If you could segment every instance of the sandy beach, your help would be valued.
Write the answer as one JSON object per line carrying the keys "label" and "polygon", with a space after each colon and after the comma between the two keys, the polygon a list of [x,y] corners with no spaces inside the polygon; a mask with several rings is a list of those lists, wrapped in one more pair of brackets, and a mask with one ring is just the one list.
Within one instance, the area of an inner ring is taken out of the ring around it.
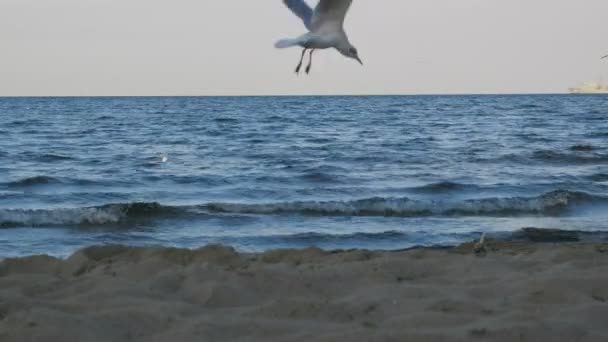
{"label": "sandy beach", "polygon": [[541,244],[526,242],[489,242],[486,256],[474,256],[471,243],[452,249],[420,249],[398,252],[376,252],[360,251],[326,252],[317,249],[273,251],[261,254],[239,254],[227,247],[209,246],[195,251],[160,248],[136,248],[113,246],[87,248],[64,260],[42,256],[4,260],[0,265],[0,341],[11,341],[476,341],[608,341],[608,244],[587,243]]}

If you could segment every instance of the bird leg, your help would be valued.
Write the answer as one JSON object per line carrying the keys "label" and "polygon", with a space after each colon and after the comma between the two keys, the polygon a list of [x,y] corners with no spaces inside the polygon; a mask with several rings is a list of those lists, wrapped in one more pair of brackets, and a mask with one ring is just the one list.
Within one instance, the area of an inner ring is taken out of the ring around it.
{"label": "bird leg", "polygon": [[305,54],[307,50],[306,48],[302,50],[301,58],[295,70],[295,73],[298,74],[299,74],[303,61]]}
{"label": "bird leg", "polygon": [[309,74],[312,66],[312,58],[314,50],[315,49],[311,49],[310,51],[309,58],[309,63],[306,68],[306,74]]}

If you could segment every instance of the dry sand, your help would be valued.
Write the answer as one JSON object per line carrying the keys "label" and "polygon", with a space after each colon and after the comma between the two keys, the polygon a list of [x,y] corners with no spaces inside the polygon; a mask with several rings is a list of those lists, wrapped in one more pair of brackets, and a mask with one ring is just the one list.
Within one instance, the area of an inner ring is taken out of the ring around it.
{"label": "dry sand", "polygon": [[238,254],[229,248],[213,246],[194,251],[157,248],[95,247],[82,250],[65,261],[39,256],[0,262],[0,341],[388,341],[608,341],[608,244],[543,244],[490,242],[487,255],[481,257],[471,254],[472,244],[446,250],[423,249],[399,252],[375,252],[357,251],[329,253],[314,249],[299,251],[275,251],[262,254]]}

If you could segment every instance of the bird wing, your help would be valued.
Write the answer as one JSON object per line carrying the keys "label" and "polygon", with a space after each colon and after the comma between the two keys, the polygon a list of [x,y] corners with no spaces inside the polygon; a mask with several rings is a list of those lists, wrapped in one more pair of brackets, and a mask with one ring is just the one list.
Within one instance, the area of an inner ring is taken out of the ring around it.
{"label": "bird wing", "polygon": [[321,27],[333,26],[333,29],[342,29],[345,17],[352,3],[352,0],[320,0],[314,11],[311,21],[311,26],[313,30],[318,29]]}
{"label": "bird wing", "polygon": [[303,21],[305,26],[311,31],[311,24],[313,15],[313,11],[311,7],[303,0],[283,0],[283,3],[297,16]]}
{"label": "bird wing", "polygon": [[606,55],[601,58],[602,59],[608,58],[608,55]]}

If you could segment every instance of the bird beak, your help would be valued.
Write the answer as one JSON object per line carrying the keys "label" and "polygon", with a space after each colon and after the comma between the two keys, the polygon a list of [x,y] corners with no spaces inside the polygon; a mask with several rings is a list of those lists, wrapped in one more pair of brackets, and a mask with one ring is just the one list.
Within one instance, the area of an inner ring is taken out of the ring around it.
{"label": "bird beak", "polygon": [[357,56],[355,56],[355,59],[362,65],[364,65],[360,58]]}

